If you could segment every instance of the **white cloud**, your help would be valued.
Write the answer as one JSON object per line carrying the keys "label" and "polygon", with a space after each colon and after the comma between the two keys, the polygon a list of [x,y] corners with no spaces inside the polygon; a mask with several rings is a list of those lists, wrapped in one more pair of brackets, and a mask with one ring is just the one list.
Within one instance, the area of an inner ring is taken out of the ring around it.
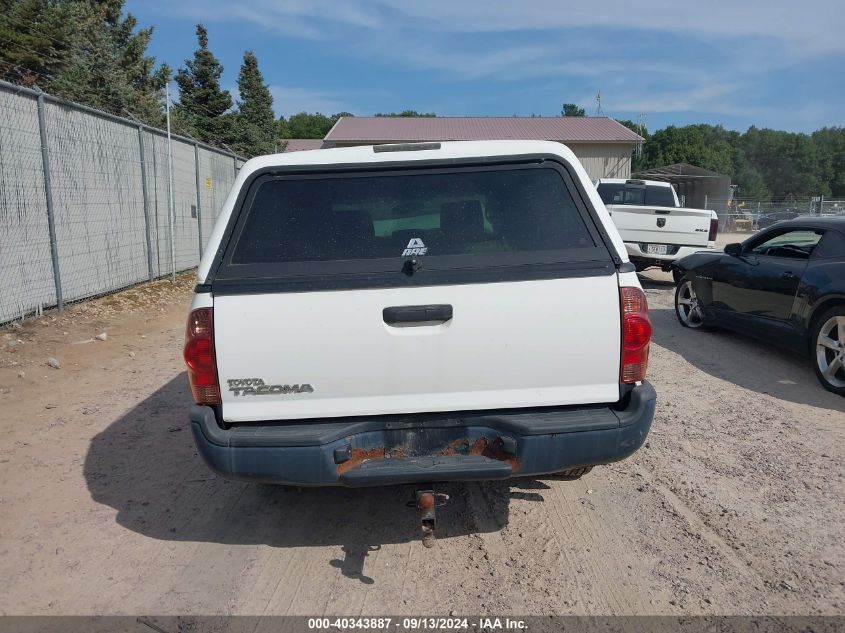
{"label": "white cloud", "polygon": [[377,29],[382,25],[369,10],[355,2],[324,2],[320,0],[286,0],[282,3],[271,0],[255,0],[249,3],[239,3],[228,0],[184,0],[173,6],[166,4],[162,7],[162,11],[170,14],[208,22],[238,20],[252,23],[261,28],[275,31],[298,38],[320,40],[329,38],[327,24],[349,28]]}
{"label": "white cloud", "polygon": [[562,29],[597,28],[618,30],[620,37],[636,38],[643,32],[689,35],[708,40],[722,40],[729,38],[762,37],[781,42],[783,55],[818,55],[845,52],[845,14],[840,0],[805,0],[800,3],[784,0],[711,0],[705,3],[676,0],[652,0],[634,5],[628,0],[604,0],[601,4],[555,0],[533,0],[527,3],[508,0],[479,0],[475,1],[433,0],[418,2],[397,0],[253,0],[247,8],[227,0],[183,0],[176,11],[209,20],[246,19],[268,28],[275,28],[300,37],[327,37],[332,29],[341,26],[372,30],[386,29],[426,31],[433,33],[479,33],[527,31],[558,31]]}
{"label": "white cloud", "polygon": [[634,112],[677,112],[702,111],[727,114],[736,112],[735,97],[742,89],[742,85],[722,82],[712,82],[707,78],[701,78],[698,85],[682,90],[677,89],[654,91],[637,90],[625,92],[615,91],[610,99],[605,102],[605,109]]}
{"label": "white cloud", "polygon": [[[353,71],[357,60],[366,65],[374,78],[382,67],[386,76],[399,71],[430,73],[421,80],[429,85],[446,84],[445,90],[433,90],[439,100],[446,100],[445,111],[453,110],[457,98],[476,108],[486,95],[449,97],[450,86],[466,82],[480,87],[498,82],[488,103],[499,102],[506,111],[512,107],[503,83],[531,79],[540,111],[549,111],[548,103],[559,98],[576,101],[591,110],[596,106],[588,91],[602,90],[604,112],[701,113],[754,118],[762,123],[785,118],[783,106],[769,104],[767,96],[786,73],[796,76],[841,57],[845,63],[845,15],[840,0],[805,0],[799,4],[789,0],[712,0],[704,4],[680,0],[651,0],[633,6],[629,0],[605,0],[601,4],[552,0],[427,0],[423,2],[392,0],[253,0],[245,6],[226,0],[183,0],[175,11],[203,20],[240,21],[294,38],[314,40],[312,46],[323,47],[328,57],[345,58],[344,67]],[[272,87],[278,113],[288,115],[302,110],[330,112],[354,109],[355,101],[372,104],[374,93],[352,94],[282,86]],[[808,95],[790,108],[795,126],[800,119],[809,127],[842,119],[842,107],[834,103],[821,108],[806,106],[820,98]],[[392,102],[403,101],[387,84],[381,86]],[[421,107],[418,94],[412,106]],[[577,100],[574,89],[584,96]]]}
{"label": "white cloud", "polygon": [[403,17],[406,23],[414,23],[419,27],[465,33],[482,32],[510,32],[522,30],[543,31],[582,28],[607,28],[619,30],[622,37],[627,31],[633,39],[642,31],[677,34],[687,34],[707,39],[720,39],[734,37],[764,37],[783,42],[787,48],[783,53],[821,54],[845,51],[845,14],[840,0],[806,0],[800,3],[784,0],[714,0],[704,3],[675,0],[655,0],[634,4],[627,0],[604,0],[601,4],[552,0],[533,0],[529,2],[514,2],[510,0],[488,0],[481,2],[456,2],[452,0],[429,0],[425,2],[407,2],[403,0],[378,0],[365,4],[387,6]]}

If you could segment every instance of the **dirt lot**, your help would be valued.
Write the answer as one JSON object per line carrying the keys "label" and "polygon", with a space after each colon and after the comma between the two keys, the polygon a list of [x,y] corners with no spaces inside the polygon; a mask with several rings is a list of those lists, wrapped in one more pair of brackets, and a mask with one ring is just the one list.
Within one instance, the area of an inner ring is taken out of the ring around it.
{"label": "dirt lot", "polygon": [[[671,309],[672,289],[666,276],[656,272],[645,279],[656,330],[650,372],[660,400],[649,443],[630,460],[601,468],[574,483],[547,478],[448,486],[453,501],[440,514],[438,545],[426,551],[417,540],[416,512],[403,507],[411,487],[358,490],[330,489],[290,492],[274,487],[227,482],[212,475],[196,454],[187,424],[188,392],[180,351],[191,279],[147,285],[0,330],[0,569],[2,614],[181,613],[206,614],[379,614],[383,613],[610,614],[843,614],[845,602],[845,401],[819,388],[808,363],[730,334],[690,332],[678,326]],[[47,367],[48,355],[60,360],[60,370]],[[106,331],[106,341],[89,340]]]}

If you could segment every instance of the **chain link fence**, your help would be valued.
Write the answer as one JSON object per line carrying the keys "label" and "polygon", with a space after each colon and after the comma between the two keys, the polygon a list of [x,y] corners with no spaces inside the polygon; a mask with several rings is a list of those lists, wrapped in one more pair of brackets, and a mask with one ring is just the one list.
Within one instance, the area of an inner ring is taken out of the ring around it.
{"label": "chain link fence", "polygon": [[806,198],[792,198],[780,201],[762,200],[746,198],[722,199],[710,199],[704,204],[705,208],[716,211],[720,220],[720,231],[731,233],[752,233],[781,221],[804,216],[845,216],[845,200],[828,200],[819,196]]}
{"label": "chain link fence", "polygon": [[[176,136],[171,137],[172,181],[168,170],[168,142],[166,132],[0,81],[0,324],[53,306],[105,294],[147,280],[195,267],[243,160],[235,154]],[[174,204],[170,208],[171,186]]]}

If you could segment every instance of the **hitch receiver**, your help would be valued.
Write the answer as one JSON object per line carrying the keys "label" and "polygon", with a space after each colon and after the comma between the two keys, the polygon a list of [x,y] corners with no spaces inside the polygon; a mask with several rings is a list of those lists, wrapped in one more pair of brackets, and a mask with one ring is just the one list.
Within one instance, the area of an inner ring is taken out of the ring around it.
{"label": "hitch receiver", "polygon": [[445,505],[449,498],[448,494],[440,493],[436,493],[432,490],[421,490],[415,492],[416,498],[416,506],[420,513],[422,536],[422,542],[425,547],[430,548],[434,546],[436,521],[436,507]]}

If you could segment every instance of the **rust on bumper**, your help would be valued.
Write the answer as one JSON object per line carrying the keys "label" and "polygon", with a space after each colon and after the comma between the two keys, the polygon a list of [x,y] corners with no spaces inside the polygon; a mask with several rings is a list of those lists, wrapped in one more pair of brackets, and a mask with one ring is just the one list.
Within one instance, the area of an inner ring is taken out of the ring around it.
{"label": "rust on bumper", "polygon": [[466,437],[453,439],[443,444],[439,435],[435,432],[415,430],[412,437],[408,435],[401,444],[395,444],[391,446],[379,446],[367,448],[350,448],[348,459],[337,465],[337,474],[341,475],[368,461],[388,458],[393,459],[410,458],[424,456],[442,456],[479,455],[508,464],[514,474],[519,473],[521,466],[519,459],[514,455],[504,450],[502,438],[481,436],[473,441]]}
{"label": "rust on bumper", "polygon": [[469,450],[469,454],[480,455],[499,461],[505,462],[509,464],[514,474],[518,473],[521,466],[519,461],[516,456],[505,451],[501,437],[495,437],[492,441],[483,435],[477,439],[472,445]]}

